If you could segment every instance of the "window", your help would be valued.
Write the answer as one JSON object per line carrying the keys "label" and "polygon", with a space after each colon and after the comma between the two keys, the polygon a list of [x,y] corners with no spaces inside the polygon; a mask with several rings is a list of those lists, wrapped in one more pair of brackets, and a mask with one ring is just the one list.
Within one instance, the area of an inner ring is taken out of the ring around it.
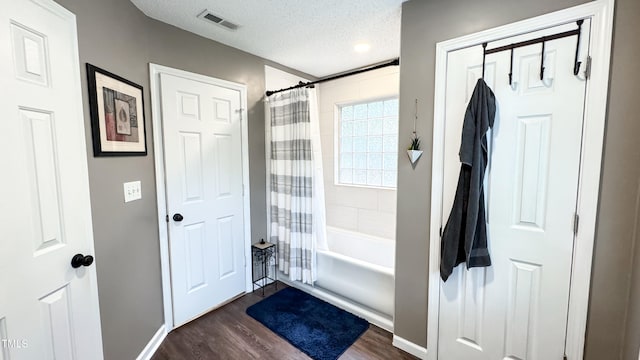
{"label": "window", "polygon": [[397,178],[398,138],[398,98],[385,100],[343,105],[338,108],[337,154],[339,154],[336,169],[336,180],[338,184],[396,188]]}

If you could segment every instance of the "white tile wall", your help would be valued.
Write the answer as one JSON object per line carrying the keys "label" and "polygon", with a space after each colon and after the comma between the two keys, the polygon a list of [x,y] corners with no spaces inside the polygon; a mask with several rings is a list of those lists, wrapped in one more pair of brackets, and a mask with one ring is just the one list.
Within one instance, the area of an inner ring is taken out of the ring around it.
{"label": "white tile wall", "polygon": [[362,209],[358,209],[358,222],[357,231],[363,233],[384,238],[395,239],[396,221],[395,213],[390,213],[378,211],[374,211]]}
{"label": "white tile wall", "polygon": [[397,206],[396,195],[396,191],[382,191],[378,193],[378,207],[379,211],[391,213],[395,215]]}
{"label": "white tile wall", "polygon": [[334,181],[334,117],[336,104],[364,101],[372,99],[397,96],[399,87],[399,67],[388,67],[382,69],[321,84],[320,89],[320,128],[322,139],[327,221],[327,225],[357,231],[376,236],[395,240],[396,204],[396,190],[381,189],[336,185]]}
{"label": "white tile wall", "polygon": [[[326,191],[326,200],[328,204],[330,200],[332,205],[336,205],[348,207],[354,207],[360,209],[364,209],[378,211],[379,209],[379,200],[377,194],[372,194],[380,192],[379,190],[373,190],[368,188],[351,186],[332,186],[331,191]],[[392,194],[395,198],[395,190],[382,190]]]}
{"label": "white tile wall", "polygon": [[[332,136],[333,134],[333,130],[334,126],[333,122],[327,121],[321,121],[320,124],[320,132],[321,136],[327,136],[325,135]],[[320,113],[320,117],[321,119],[330,118],[334,115],[333,111],[325,111]],[[330,145],[333,146],[333,144]]]}
{"label": "white tile wall", "polygon": [[358,209],[354,207],[341,206],[335,205],[327,204],[326,210],[327,220],[327,225],[345,229],[357,231],[358,227]]}

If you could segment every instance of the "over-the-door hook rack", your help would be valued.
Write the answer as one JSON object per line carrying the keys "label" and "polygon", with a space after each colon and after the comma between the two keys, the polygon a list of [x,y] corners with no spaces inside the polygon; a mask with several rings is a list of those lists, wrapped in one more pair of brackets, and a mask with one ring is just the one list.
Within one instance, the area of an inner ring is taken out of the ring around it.
{"label": "over-the-door hook rack", "polygon": [[486,48],[488,44],[487,42],[486,42],[482,44],[483,48],[483,56],[482,73],[482,79],[484,79],[485,71],[485,64],[486,52]]}
{"label": "over-the-door hook rack", "polygon": [[542,44],[542,49],[540,71],[540,77],[542,81],[544,78],[544,72],[545,68],[544,63],[545,43],[550,41],[567,37],[577,35],[577,40],[573,72],[574,75],[578,75],[580,69],[581,63],[578,59],[579,58],[579,54],[581,35],[581,28],[585,20],[581,19],[576,22],[578,27],[577,29],[572,30],[552,35],[544,36],[534,39],[519,42],[491,49],[487,49],[487,42],[482,43],[483,51],[482,78],[484,78],[485,70],[486,55],[500,52],[508,50],[511,50],[511,62],[509,80],[510,85],[512,84],[513,74],[513,50],[516,48],[527,46],[540,43]]}
{"label": "over-the-door hook rack", "polygon": [[541,81],[544,80],[544,72],[545,68],[544,65],[545,47],[546,37],[542,37],[542,48],[541,52],[540,71],[540,79]]}
{"label": "over-the-door hook rack", "polygon": [[582,62],[578,60],[579,56],[579,52],[581,36],[581,28],[584,22],[582,19],[577,21],[578,28],[578,32],[576,48],[575,56],[574,69],[574,75],[578,75],[580,67]]}
{"label": "over-the-door hook rack", "polygon": [[510,71],[508,76],[509,78],[509,83],[510,87],[512,85],[513,77],[513,67],[514,49],[512,49],[514,48],[510,49]]}

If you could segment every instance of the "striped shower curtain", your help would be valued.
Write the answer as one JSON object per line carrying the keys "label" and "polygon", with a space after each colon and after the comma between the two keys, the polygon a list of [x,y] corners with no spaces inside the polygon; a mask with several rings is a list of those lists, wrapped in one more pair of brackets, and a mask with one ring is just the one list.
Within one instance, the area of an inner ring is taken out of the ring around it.
{"label": "striped shower curtain", "polygon": [[314,170],[311,131],[310,101],[309,90],[302,88],[271,95],[269,101],[271,128],[271,148],[270,163],[271,189],[270,194],[271,210],[271,242],[278,244],[278,258],[279,270],[288,275],[291,280],[312,284],[315,279],[314,268],[313,203],[313,178]]}

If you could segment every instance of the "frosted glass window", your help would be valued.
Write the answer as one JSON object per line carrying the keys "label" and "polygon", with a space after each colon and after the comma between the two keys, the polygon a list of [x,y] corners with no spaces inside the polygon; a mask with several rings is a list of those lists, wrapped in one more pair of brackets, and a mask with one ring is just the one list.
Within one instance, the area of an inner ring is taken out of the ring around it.
{"label": "frosted glass window", "polygon": [[367,111],[368,109],[367,104],[357,104],[359,105],[355,105],[354,108],[355,119],[367,119]]}
{"label": "frosted glass window", "polygon": [[341,123],[341,132],[346,136],[352,136],[353,134],[354,121],[346,121]]}
{"label": "frosted glass window", "polygon": [[367,121],[356,121],[354,124],[354,131],[353,135],[356,136],[366,136],[367,134],[368,126]]}
{"label": "frosted glass window", "polygon": [[[367,138],[366,136],[362,136],[360,137],[353,137],[353,151],[356,152],[367,152]],[[341,148],[341,152],[342,154],[342,150]]]}
{"label": "frosted glass window", "polygon": [[354,169],[366,169],[367,167],[367,154],[365,153],[358,153],[354,154],[354,159],[353,163],[354,165]]}
{"label": "frosted glass window", "polygon": [[384,102],[384,115],[385,117],[390,116],[388,117],[393,117],[398,115],[398,99],[392,99]]}
{"label": "frosted glass window", "polygon": [[343,107],[341,110],[341,119],[344,121],[348,121],[353,119],[353,107],[351,106],[346,106],[348,107]]}
{"label": "frosted glass window", "polygon": [[367,177],[367,171],[365,170],[354,170],[353,173],[353,184],[364,185],[366,185]]}
{"label": "frosted glass window", "polygon": [[374,119],[369,122],[368,131],[368,135],[382,135],[383,131],[383,120],[380,118],[376,118],[378,119]]}
{"label": "frosted glass window", "polygon": [[398,98],[351,104],[341,106],[338,111],[339,121],[336,144],[339,148],[336,157],[337,182],[341,184],[396,188],[397,184],[398,132]]}
{"label": "frosted glass window", "polygon": [[378,153],[369,153],[368,155],[367,168],[370,169],[378,170],[382,169],[382,154]]}
{"label": "frosted glass window", "polygon": [[383,152],[389,153],[393,152],[397,153],[398,142],[397,135],[385,135],[383,138]]}
{"label": "frosted glass window", "polygon": [[368,170],[367,173],[367,184],[370,185],[377,186],[381,186],[382,184],[382,171],[378,170]]}
{"label": "frosted glass window", "polygon": [[353,154],[351,153],[342,153],[340,156],[340,164],[342,168],[346,168],[349,169],[353,168]]}
{"label": "frosted glass window", "polygon": [[368,104],[368,118],[370,119],[375,118],[379,118],[383,116],[383,102],[374,102]]}
{"label": "frosted glass window", "polygon": [[353,170],[351,169],[340,169],[340,181],[343,182],[352,183],[353,181],[353,174],[352,176]]}
{"label": "frosted glass window", "polygon": [[398,123],[397,118],[388,118],[383,120],[383,133],[386,134],[397,134],[398,132]]}
{"label": "frosted glass window", "polygon": [[382,153],[382,137],[380,136],[372,136],[368,137],[368,152]]}
{"label": "frosted glass window", "polygon": [[385,153],[383,156],[383,169],[389,171],[395,171],[397,168],[397,154]]}
{"label": "frosted glass window", "polygon": [[396,187],[397,185],[397,173],[394,169],[394,171],[384,171],[383,176],[383,183],[382,181],[383,186],[388,187]]}
{"label": "frosted glass window", "polygon": [[341,153],[349,153],[353,151],[353,137],[347,136],[349,137],[342,137],[341,142]]}

